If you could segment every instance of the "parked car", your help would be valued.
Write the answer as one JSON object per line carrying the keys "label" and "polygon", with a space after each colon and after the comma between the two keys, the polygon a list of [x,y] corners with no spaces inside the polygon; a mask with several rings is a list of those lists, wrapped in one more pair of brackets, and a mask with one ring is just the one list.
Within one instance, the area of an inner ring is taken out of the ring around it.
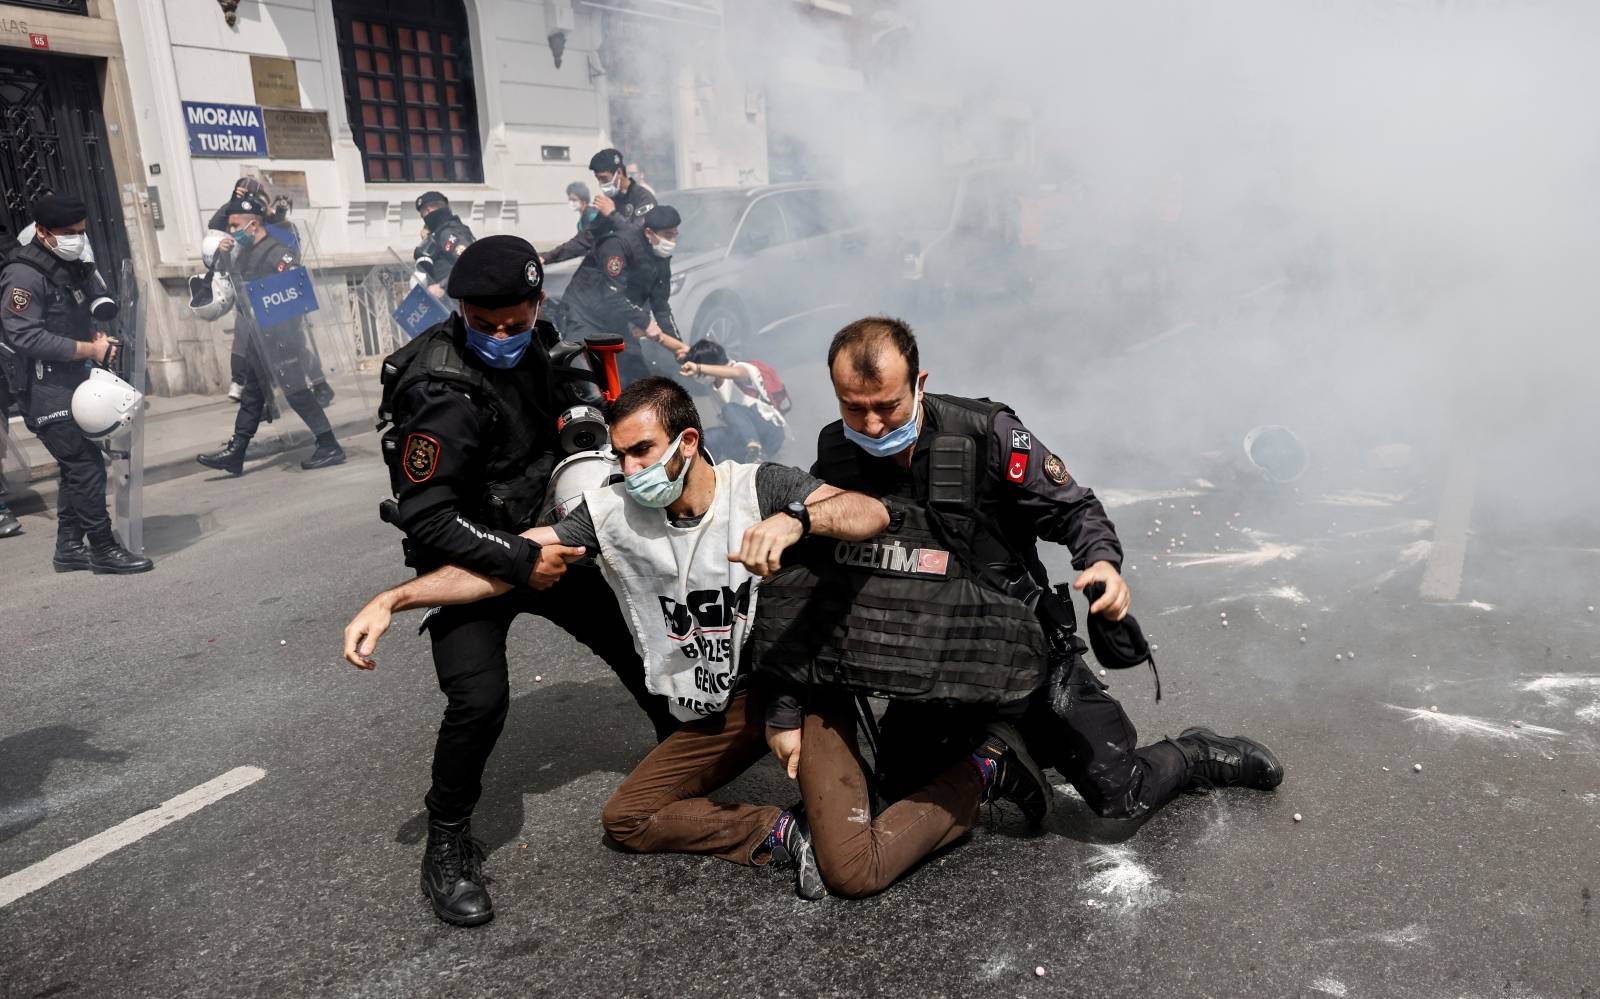
{"label": "parked car", "polygon": [[[840,315],[860,301],[874,268],[866,230],[841,189],[807,182],[742,188],[700,188],[661,193],[658,201],[676,207],[682,218],[672,269],[671,300],[675,317],[690,341],[710,336],[735,353],[761,339],[838,311]],[[546,272],[546,292],[557,303],[581,261],[573,260],[551,265]]]}

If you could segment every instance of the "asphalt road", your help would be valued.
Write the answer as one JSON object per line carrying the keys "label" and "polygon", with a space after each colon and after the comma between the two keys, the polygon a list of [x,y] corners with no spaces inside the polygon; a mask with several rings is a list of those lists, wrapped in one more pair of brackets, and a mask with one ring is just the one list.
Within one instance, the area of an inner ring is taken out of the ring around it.
{"label": "asphalt road", "polygon": [[[26,535],[0,542],[0,645],[6,692],[0,715],[0,877],[14,874],[240,767],[260,778],[0,907],[0,994],[11,996],[823,995],[1556,997],[1600,995],[1600,932],[1591,897],[1600,886],[1600,614],[1600,522],[1570,512],[1531,522],[1483,490],[1450,487],[1460,448],[1422,434],[1400,460],[1372,460],[1380,420],[1352,430],[1293,487],[1269,487],[1241,473],[1221,426],[1254,418],[1260,394],[1214,393],[1230,420],[1183,421],[1196,378],[1217,393],[1223,373],[1195,370],[1189,331],[1129,354],[1103,350],[1093,369],[1075,370],[1067,344],[1006,356],[972,323],[929,346],[936,388],[1011,397],[1034,430],[1108,500],[1126,542],[1135,609],[1157,646],[1165,697],[1157,705],[1145,670],[1107,677],[1148,739],[1201,722],[1268,741],[1287,765],[1281,790],[1185,796],[1137,829],[1097,820],[1064,785],[1049,830],[1032,838],[1002,809],[969,839],[874,900],[804,903],[768,874],[708,859],[624,856],[603,842],[600,806],[651,743],[648,726],[603,666],[545,622],[525,618],[512,635],[513,703],[475,826],[489,846],[497,920],[479,930],[450,929],[430,915],[416,887],[429,759],[442,701],[413,614],[387,638],[372,674],[339,663],[339,631],[370,592],[402,577],[396,534],[374,516],[386,484],[371,434],[350,441],[350,464],[310,474],[281,457],[236,480],[197,474],[146,491],[154,573],[125,579],[49,572],[49,515],[26,516]],[[768,761],[728,791],[786,805],[795,795]],[[823,413],[820,360],[794,375],[805,439]],[[1421,598],[1428,574],[1450,581],[1455,550],[1459,582],[1449,598]],[[1170,406],[1127,406],[1159,394]]]}

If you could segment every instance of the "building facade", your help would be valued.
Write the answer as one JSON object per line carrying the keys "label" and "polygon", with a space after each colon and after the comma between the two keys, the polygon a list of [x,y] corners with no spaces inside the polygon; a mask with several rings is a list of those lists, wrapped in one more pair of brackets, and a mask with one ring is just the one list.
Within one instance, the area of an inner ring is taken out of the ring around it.
{"label": "building facade", "polygon": [[[830,0],[27,0],[0,6],[0,235],[19,231],[32,198],[48,190],[77,190],[93,207],[91,240],[103,265],[127,259],[144,292],[149,386],[154,394],[217,393],[227,385],[232,322],[202,323],[187,311],[187,277],[204,271],[198,251],[208,223],[241,175],[257,176],[292,203],[291,217],[320,280],[354,288],[377,265],[409,266],[421,227],[412,203],[423,190],[440,189],[478,235],[514,231],[542,247],[566,239],[575,228],[564,190],[574,180],[593,182],[586,165],[594,150],[616,144],[656,190],[799,179],[827,152],[773,131],[773,115],[815,132],[817,108],[840,114],[866,90],[875,21],[855,6]],[[805,37],[804,54],[769,59],[762,38]],[[379,353],[387,340],[353,335],[354,353]],[[336,293],[327,308],[348,313],[352,307]]]}

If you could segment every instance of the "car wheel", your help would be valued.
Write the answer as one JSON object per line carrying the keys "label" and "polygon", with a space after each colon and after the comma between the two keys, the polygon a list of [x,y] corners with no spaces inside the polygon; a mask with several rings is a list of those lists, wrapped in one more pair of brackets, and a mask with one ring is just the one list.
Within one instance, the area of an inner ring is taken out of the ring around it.
{"label": "car wheel", "polygon": [[693,340],[711,339],[723,346],[730,354],[737,357],[748,339],[747,320],[737,301],[729,298],[721,298],[708,303],[695,318]]}

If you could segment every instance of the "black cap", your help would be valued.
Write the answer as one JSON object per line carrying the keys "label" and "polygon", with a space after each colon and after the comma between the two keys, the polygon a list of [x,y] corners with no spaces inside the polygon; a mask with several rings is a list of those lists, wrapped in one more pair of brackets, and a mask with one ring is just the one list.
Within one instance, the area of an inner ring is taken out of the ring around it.
{"label": "black cap", "polygon": [[673,207],[669,205],[657,205],[645,215],[640,223],[642,227],[657,231],[673,228],[679,226],[681,219],[679,212]]}
{"label": "black cap", "polygon": [[485,304],[508,304],[536,297],[542,287],[544,276],[537,252],[532,245],[520,237],[509,235],[494,235],[472,242],[458,258],[448,277],[446,292],[450,297]]}
{"label": "black cap", "polygon": [[264,201],[255,195],[247,195],[230,200],[223,208],[224,216],[241,215],[253,215],[259,217],[264,217],[266,213],[266,206]]}
{"label": "black cap", "polygon": [[623,157],[619,150],[612,148],[607,148],[596,153],[590,160],[589,166],[590,172],[611,172],[624,167]]}
{"label": "black cap", "polygon": [[36,223],[50,229],[87,221],[87,207],[82,200],[72,194],[47,194],[35,200],[31,207],[31,214]]}
{"label": "black cap", "polygon": [[434,203],[442,203],[448,206],[449,200],[443,193],[436,191],[426,191],[415,200],[415,208],[420,213],[424,206]]}

